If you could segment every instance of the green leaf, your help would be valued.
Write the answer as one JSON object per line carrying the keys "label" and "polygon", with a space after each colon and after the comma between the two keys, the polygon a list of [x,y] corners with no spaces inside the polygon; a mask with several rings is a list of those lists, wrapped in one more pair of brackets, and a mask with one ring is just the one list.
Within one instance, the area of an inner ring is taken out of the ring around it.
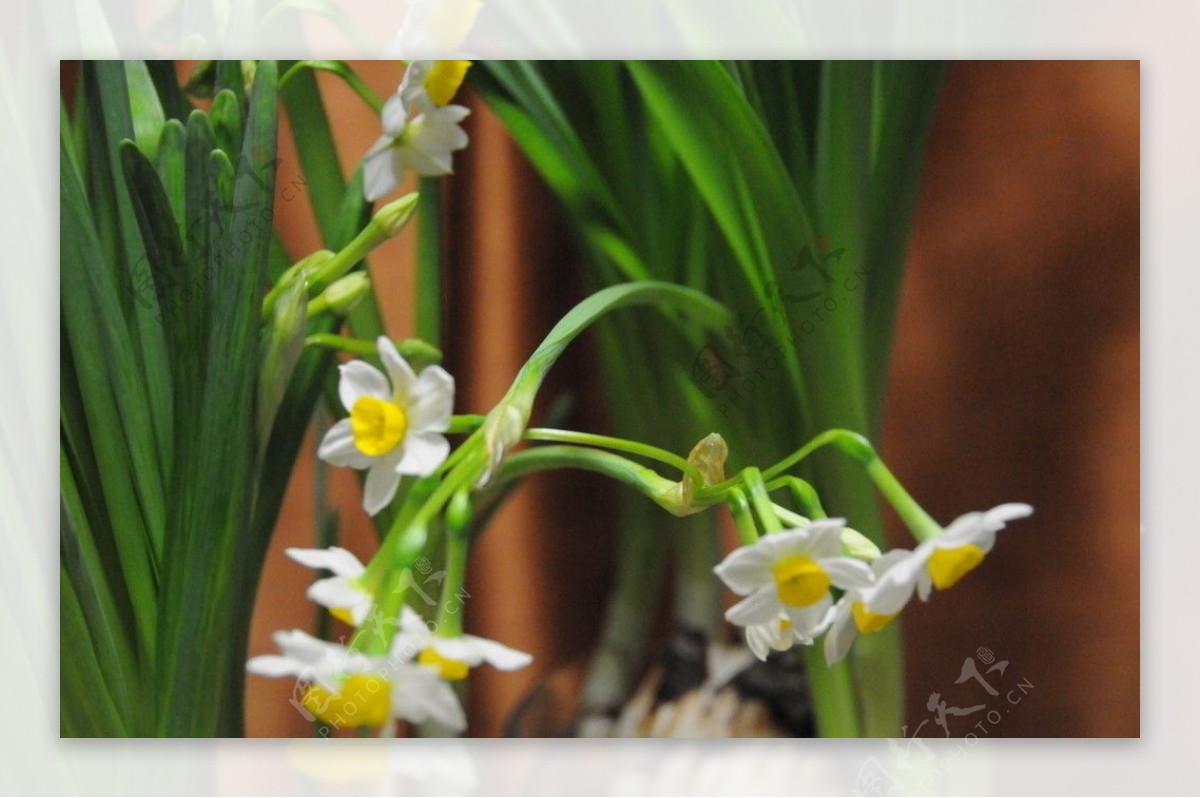
{"label": "green leaf", "polygon": [[125,73],[127,81],[134,135],[138,147],[150,160],[155,158],[165,118],[156,87],[145,62],[136,60],[125,61]]}
{"label": "green leaf", "polygon": [[[805,220],[807,216],[766,131],[725,69],[716,62],[632,62],[629,68],[653,117],[665,132],[732,251],[758,308],[779,308],[783,303],[777,277],[795,265],[803,243],[812,239]],[[804,403],[804,384],[793,348],[785,347],[781,355],[797,398]],[[765,314],[773,335],[780,342],[791,337],[781,314]],[[807,407],[803,403],[795,412],[802,418],[807,416]],[[705,103],[694,102],[695,97],[705,97]]]}
{"label": "green leaf", "polygon": [[228,88],[217,93],[209,110],[209,117],[212,122],[217,147],[224,151],[231,161],[235,162],[239,160],[242,137],[242,112],[236,95]]}
{"label": "green leaf", "polygon": [[124,737],[130,734],[102,676],[102,669],[95,655],[88,620],[81,606],[66,568],[64,564],[60,568],[60,722],[62,735],[68,737]]}
{"label": "green leaf", "polygon": [[308,185],[308,196],[322,239],[329,249],[339,234],[339,217],[346,189],[335,144],[315,76],[310,70],[301,70],[292,74],[281,93],[300,163]]}
{"label": "green leaf", "polygon": [[152,427],[139,380],[141,376],[114,288],[101,264],[102,250],[87,213],[88,209],[77,173],[65,145],[61,149],[60,207],[62,216],[60,230],[62,312],[91,442],[123,574],[136,615],[140,656],[154,655],[157,580],[155,571],[154,538],[161,539],[162,521],[156,514],[163,512],[161,486],[154,459]]}
{"label": "green leaf", "polygon": [[181,484],[166,559],[161,638],[169,643],[159,660],[159,734],[186,736],[237,732],[241,726],[241,679],[248,609],[261,561],[251,556],[255,544],[246,532],[250,525],[254,493],[256,447],[229,447],[228,441],[254,441],[261,300],[270,243],[276,157],[277,125],[276,69],[273,61],[262,61],[257,67],[240,159],[233,173],[232,197],[228,192],[230,162],[219,149],[209,159],[211,217],[209,261],[214,268],[208,355],[201,392],[187,482]]}

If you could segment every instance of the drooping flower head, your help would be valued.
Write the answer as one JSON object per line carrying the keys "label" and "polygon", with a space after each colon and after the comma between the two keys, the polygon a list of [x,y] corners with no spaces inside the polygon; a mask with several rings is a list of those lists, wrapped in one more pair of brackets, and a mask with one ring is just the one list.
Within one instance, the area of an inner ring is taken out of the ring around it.
{"label": "drooping flower head", "polygon": [[430,366],[417,375],[397,351],[389,339],[381,336],[376,343],[387,375],[360,359],[340,366],[339,397],[350,416],[332,426],[321,442],[318,453],[321,458],[335,465],[368,470],[364,491],[364,509],[374,516],[387,505],[394,496],[402,475],[424,476],[430,474],[447,458],[450,446],[443,433],[449,428],[454,396],[454,379],[439,366]]}
{"label": "drooping flower head", "polygon": [[382,726],[394,719],[420,723],[432,720],[458,732],[466,728],[466,719],[456,695],[434,668],[412,663],[398,653],[373,657],[315,637],[298,630],[275,633],[274,638],[282,653],[278,655],[264,655],[252,658],[247,663],[248,672],[269,677],[296,677],[304,687],[300,704],[314,716],[335,727]]}
{"label": "drooping flower head", "polygon": [[329,609],[333,616],[352,626],[361,626],[367,617],[374,602],[374,594],[359,582],[366,569],[356,556],[345,549],[338,547],[323,549],[304,549],[291,547],[285,550],[287,556],[306,567],[331,571],[333,576],[317,580],[308,589],[306,595],[311,601]]}
{"label": "drooping flower head", "polygon": [[441,678],[452,682],[466,678],[470,669],[486,663],[505,671],[523,668],[532,662],[533,656],[488,639],[468,634],[445,637],[438,636],[415,611],[405,606],[401,614],[400,629],[395,646],[410,656],[415,655],[419,663],[436,669]]}
{"label": "drooping flower head", "polygon": [[876,615],[893,616],[902,610],[915,592],[926,601],[934,588],[943,590],[954,586],[968,573],[979,565],[994,545],[996,533],[1005,527],[1008,522],[1029,516],[1034,511],[1030,505],[1011,503],[998,506],[986,512],[974,512],[963,515],[950,524],[941,535],[923,542],[907,556],[896,559],[878,578],[875,585],[865,599],[865,608]]}
{"label": "drooping flower head", "polygon": [[[776,618],[765,623],[746,625],[744,634],[747,645],[753,654],[761,661],[766,661],[771,651],[783,652],[797,644],[812,645],[813,636],[800,634],[788,616],[782,612]],[[815,631],[819,633],[823,624],[819,624]]]}
{"label": "drooping flower head", "polygon": [[[859,633],[867,634],[877,632],[889,625],[897,613],[886,614],[871,611],[868,603],[877,585],[873,584],[866,587],[847,590],[835,605],[828,632],[825,638],[825,655],[827,663],[831,665],[844,658]],[[905,562],[914,552],[902,549],[894,549],[874,560],[870,565],[873,577],[877,579],[898,563]]]}
{"label": "drooping flower head", "polygon": [[459,124],[470,114],[465,106],[449,104],[461,85],[472,62],[463,60],[411,61],[396,92],[385,102],[382,113],[383,134],[363,157],[364,193],[367,200],[374,201],[388,195],[401,183],[405,171],[410,170],[421,176],[438,176],[453,172],[452,153],[467,147],[468,137]]}
{"label": "drooping flower head", "polygon": [[792,634],[808,640],[815,638],[828,625],[832,606],[831,586],[846,590],[865,587],[872,582],[871,571],[863,562],[841,555],[844,521],[840,519],[823,519],[802,527],[765,536],[753,544],[734,550],[714,571],[734,592],[746,597],[727,611],[725,618],[731,622],[746,627],[777,622],[783,615],[792,623]]}

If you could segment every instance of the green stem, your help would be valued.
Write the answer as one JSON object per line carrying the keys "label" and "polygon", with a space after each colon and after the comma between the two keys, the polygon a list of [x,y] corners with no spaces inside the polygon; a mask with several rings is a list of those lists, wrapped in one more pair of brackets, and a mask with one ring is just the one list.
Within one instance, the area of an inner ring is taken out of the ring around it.
{"label": "green stem", "polygon": [[384,100],[344,62],[338,61],[300,60],[288,69],[279,81],[279,85],[281,89],[297,74],[304,69],[329,72],[342,78],[351,89],[379,115],[382,111]]}
{"label": "green stem", "polygon": [[[315,333],[308,336],[305,341],[306,345],[346,352],[360,357],[374,359],[378,357],[377,341],[343,336],[331,333]],[[440,349],[419,338],[409,338],[393,342],[399,354],[407,360],[433,364],[441,362],[443,356]]]}
{"label": "green stem", "polygon": [[646,457],[674,467],[691,477],[696,485],[704,485],[703,478],[698,468],[684,458],[669,451],[650,445],[621,438],[573,431],[541,428],[530,428],[525,431],[524,437],[530,440],[568,443],[609,449]]}
{"label": "green stem", "polygon": [[892,505],[901,519],[911,531],[916,539],[921,542],[939,536],[942,532],[941,526],[925,512],[879,458],[875,458],[866,464],[866,471],[881,493]]}
{"label": "green stem", "polygon": [[811,523],[810,519],[800,515],[776,503],[772,503],[772,508],[777,517],[790,527],[800,527],[805,526]]}
{"label": "green stem", "polygon": [[832,667],[827,666],[821,646],[809,646],[805,653],[811,693],[818,725],[818,734],[822,737],[849,738],[859,737],[861,733],[854,681],[849,664],[844,661]]}
{"label": "green stem", "polygon": [[327,288],[332,282],[346,274],[376,248],[403,230],[417,206],[419,196],[415,192],[386,205],[377,212],[362,230],[349,244],[323,263],[307,280],[309,296],[316,296]]}
{"label": "green stem", "polygon": [[510,480],[540,471],[564,468],[574,468],[603,474],[632,487],[669,511],[677,509],[675,494],[678,484],[666,479],[651,469],[610,452],[566,445],[550,445],[532,448],[512,455],[505,460],[495,481],[498,486]]}
{"label": "green stem", "polygon": [[771,534],[783,531],[783,525],[774,511],[761,471],[754,467],[748,467],[742,471],[743,481],[749,493],[749,497],[759,520],[767,534]]}
{"label": "green stem", "polygon": [[731,489],[729,493],[728,504],[731,514],[735,522],[742,545],[752,545],[760,539],[749,502],[744,491],[736,487]]}
{"label": "green stem", "polygon": [[443,295],[441,273],[441,238],[442,234],[441,203],[441,177],[425,177],[420,180],[419,194],[420,222],[417,235],[415,326],[418,337],[440,347],[441,335],[441,315]]}
{"label": "green stem", "polygon": [[[828,517],[823,508],[815,488],[808,482],[797,477],[788,476],[780,478],[777,483],[786,488],[792,493],[794,499],[803,512],[811,519],[823,519]],[[774,489],[776,482],[768,483],[768,489]]]}
{"label": "green stem", "polygon": [[447,512],[447,523],[448,529],[445,546],[445,566],[446,574],[442,587],[437,617],[437,634],[442,637],[453,638],[462,635],[462,603],[460,599],[465,581],[469,544],[466,534],[470,521],[470,507],[466,491],[461,490],[452,498],[450,508]]}

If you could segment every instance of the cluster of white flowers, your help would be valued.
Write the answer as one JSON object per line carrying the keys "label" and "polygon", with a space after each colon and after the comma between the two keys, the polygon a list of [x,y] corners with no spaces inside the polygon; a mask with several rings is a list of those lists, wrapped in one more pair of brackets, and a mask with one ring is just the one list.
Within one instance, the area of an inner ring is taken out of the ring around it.
{"label": "cluster of white flowers", "polygon": [[[526,667],[533,657],[493,641],[467,634],[442,637],[411,608],[403,607],[386,655],[371,655],[294,630],[274,634],[280,654],[252,657],[247,664],[248,672],[269,677],[295,677],[304,689],[300,702],[312,715],[334,726],[387,726],[393,718],[417,723],[435,721],[457,732],[466,728],[464,712],[449,682],[466,678],[470,669],[485,663],[506,671]],[[440,367],[430,366],[417,375],[386,337],[380,337],[376,345],[387,375],[360,359],[342,365],[338,394],[350,416],[334,425],[320,443],[319,456],[336,465],[368,470],[364,491],[364,508],[375,515],[392,500],[402,475],[431,475],[446,459],[450,446],[443,433],[448,429],[454,400],[454,379]],[[368,584],[368,568],[347,549],[332,547],[325,549],[288,548],[287,555],[306,567],[327,570],[333,575],[316,580],[306,592],[309,598],[349,625],[359,627],[367,623],[376,600],[375,586]],[[383,629],[398,619],[379,619]]]}
{"label": "cluster of white flowers", "polygon": [[[745,627],[746,642],[758,658],[765,660],[771,650],[783,651],[795,644],[809,645],[825,633],[825,658],[830,665],[842,659],[859,633],[873,633],[887,626],[916,593],[926,601],[934,587],[947,590],[978,565],[994,545],[995,535],[1007,522],[1031,515],[1033,508],[1023,504],[1004,504],[986,512],[973,512],[956,519],[940,536],[922,542],[915,550],[895,549],[868,564],[843,554],[843,519],[826,519],[764,537],[731,553],[714,571],[736,593],[745,597],[726,612],[727,621]],[[832,587],[843,591],[835,602]]]}
{"label": "cluster of white flowers", "polygon": [[[393,719],[420,723],[432,720],[458,732],[467,726],[463,710],[449,682],[466,678],[470,669],[486,663],[504,671],[523,668],[533,660],[531,656],[491,640],[468,634],[442,638],[414,609],[402,607],[397,630],[385,655],[371,656],[336,643],[324,641],[297,629],[273,635],[281,654],[252,657],[247,664],[248,672],[269,677],[293,677],[304,684],[301,703],[312,715],[336,727],[385,726]],[[359,580],[366,571],[361,562],[344,548],[323,549],[288,549],[288,555],[304,565],[332,570],[335,576],[316,581],[308,591],[308,596],[341,619],[359,626],[366,621],[374,599]]]}
{"label": "cluster of white flowers", "polygon": [[410,62],[397,91],[385,102],[382,111],[383,134],[365,155],[363,164],[364,194],[367,200],[375,201],[394,191],[408,169],[422,176],[437,176],[452,173],[452,153],[467,147],[468,137],[459,124],[469,115],[469,108],[449,103],[463,81],[471,62],[463,60],[426,61]]}

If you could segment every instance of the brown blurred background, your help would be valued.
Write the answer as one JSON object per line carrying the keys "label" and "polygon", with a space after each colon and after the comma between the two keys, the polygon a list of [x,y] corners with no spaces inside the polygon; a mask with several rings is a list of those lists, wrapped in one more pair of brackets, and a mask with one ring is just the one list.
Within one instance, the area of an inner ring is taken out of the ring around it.
{"label": "brown blurred background", "polygon": [[[1138,62],[963,62],[951,68],[929,144],[899,317],[884,436],[884,458],[940,521],[1006,501],[1029,501],[1037,515],[1005,532],[985,565],[950,593],[904,613],[911,728],[930,716],[925,701],[936,690],[952,705],[965,706],[967,685],[954,686],[964,659],[987,647],[1033,688],[989,733],[994,736],[1135,736],[1139,734],[1139,73]],[[557,318],[582,297],[575,252],[552,198],[491,113],[468,93],[470,144],[448,182],[447,365],[458,381],[457,412],[484,412],[498,399],[525,358]],[[535,654],[533,666],[509,675],[481,669],[471,683],[472,732],[494,736],[521,697],[552,674],[584,664],[599,629],[615,551],[614,493],[604,481],[557,474],[530,480],[499,513],[471,557],[467,629]],[[315,613],[303,594],[313,574],[284,557],[284,547],[313,545],[313,449],[311,439],[303,451],[277,528],[255,610],[250,654],[268,653],[276,628],[312,628]],[[413,233],[409,230],[372,257],[373,274],[391,335],[411,335]],[[299,257],[319,246],[285,119],[276,213],[290,252]],[[253,736],[307,735],[312,729],[290,705],[291,683],[251,677],[247,686],[247,732]],[[337,80],[320,77],[345,168],[356,163],[379,133],[378,118]],[[596,361],[586,340],[572,348],[555,369],[548,393],[570,386],[578,401],[568,426],[604,430]],[[330,480],[341,511],[343,544],[366,559],[375,545],[352,472],[334,468]],[[394,62],[355,65],[381,95],[393,90],[401,72]]]}

